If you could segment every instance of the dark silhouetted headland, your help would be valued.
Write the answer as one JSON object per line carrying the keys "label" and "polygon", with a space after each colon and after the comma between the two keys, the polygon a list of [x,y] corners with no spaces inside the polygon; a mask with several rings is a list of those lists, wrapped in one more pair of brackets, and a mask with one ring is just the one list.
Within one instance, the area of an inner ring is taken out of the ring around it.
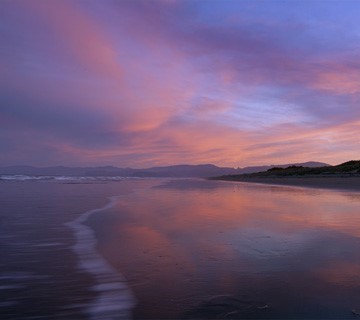
{"label": "dark silhouetted headland", "polygon": [[216,180],[236,181],[260,183],[286,185],[336,189],[360,190],[360,160],[352,160],[341,164],[333,166],[309,167],[298,165],[292,165],[285,168],[274,167],[264,171],[246,174],[226,175],[210,178]]}

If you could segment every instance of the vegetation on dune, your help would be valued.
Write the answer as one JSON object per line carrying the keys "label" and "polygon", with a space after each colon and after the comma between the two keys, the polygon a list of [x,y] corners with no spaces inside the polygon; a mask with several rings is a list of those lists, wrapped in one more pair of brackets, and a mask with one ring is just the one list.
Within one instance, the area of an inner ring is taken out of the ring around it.
{"label": "vegetation on dune", "polygon": [[341,176],[349,176],[360,175],[360,160],[353,160],[337,165],[333,166],[329,166],[317,167],[313,168],[293,165],[285,168],[275,167],[262,172],[253,173],[247,174],[233,175],[229,175],[218,177],[213,178],[215,179],[236,180],[245,178],[268,177],[275,177],[308,176],[330,176],[334,175]]}

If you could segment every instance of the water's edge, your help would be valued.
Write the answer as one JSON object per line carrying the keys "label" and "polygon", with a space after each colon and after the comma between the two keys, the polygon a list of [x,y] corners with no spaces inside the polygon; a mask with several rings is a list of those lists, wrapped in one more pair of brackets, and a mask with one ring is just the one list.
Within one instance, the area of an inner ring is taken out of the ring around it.
{"label": "water's edge", "polygon": [[116,203],[119,196],[108,197],[109,201],[104,207],[90,210],[82,214],[74,220],[65,224],[73,230],[76,241],[72,248],[79,259],[78,268],[92,275],[97,283],[91,289],[97,293],[96,299],[84,307],[84,311],[89,317],[89,319],[99,320],[116,319],[131,319],[131,311],[135,305],[135,298],[127,285],[124,277],[109,264],[96,249],[97,241],[93,230],[84,224],[93,214],[112,208]]}

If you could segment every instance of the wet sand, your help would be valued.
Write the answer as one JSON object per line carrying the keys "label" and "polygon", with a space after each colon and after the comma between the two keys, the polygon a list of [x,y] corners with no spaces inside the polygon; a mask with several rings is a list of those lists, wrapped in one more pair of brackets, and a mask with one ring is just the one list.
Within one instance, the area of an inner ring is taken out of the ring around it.
{"label": "wet sand", "polygon": [[231,181],[235,181],[251,183],[269,184],[274,185],[292,186],[312,188],[328,189],[337,190],[360,191],[360,176],[353,177],[349,176],[338,177],[324,176],[309,176],[307,177],[253,177],[249,178],[229,179],[224,178],[220,180]]}
{"label": "wet sand", "polygon": [[[128,194],[138,187],[136,182],[63,183],[59,182],[9,181],[11,182],[0,182],[0,244],[1,248],[0,269],[0,316],[1,320],[34,319],[116,319],[130,318],[119,312],[121,301],[118,296],[115,304],[111,302],[112,292],[121,292],[121,276],[108,270],[106,262],[96,251],[96,239],[91,235],[92,231],[85,225],[89,215],[95,214],[111,204],[109,197]],[[113,317],[114,311],[117,311],[118,317]],[[117,305],[117,310],[112,310],[113,305]]]}
{"label": "wet sand", "polygon": [[360,199],[357,192],[341,192],[300,188],[196,179],[176,179],[171,181],[159,179],[100,183],[18,182],[0,182],[0,231],[1,250],[0,273],[0,319],[27,319],[174,319],[354,319],[359,309],[360,253]]}
{"label": "wet sand", "polygon": [[112,265],[124,275],[138,302],[134,310],[134,319],[354,319],[353,310],[358,310],[360,306],[358,301],[360,281],[358,267],[360,260],[359,252],[360,200],[356,193],[321,190],[241,183],[237,184],[220,181],[175,180],[152,188],[138,190],[125,197],[119,197],[115,206],[91,217],[89,223],[95,231],[101,253]]}

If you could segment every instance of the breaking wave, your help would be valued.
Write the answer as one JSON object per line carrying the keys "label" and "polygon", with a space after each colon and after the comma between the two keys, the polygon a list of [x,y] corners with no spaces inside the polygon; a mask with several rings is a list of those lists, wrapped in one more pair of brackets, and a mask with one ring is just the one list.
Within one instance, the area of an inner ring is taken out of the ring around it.
{"label": "breaking wave", "polygon": [[24,175],[0,175],[0,180],[7,181],[81,181],[85,182],[88,181],[119,181],[127,179],[138,179],[138,178],[118,176],[50,176],[46,176]]}
{"label": "breaking wave", "polygon": [[99,253],[96,248],[97,243],[94,232],[92,229],[84,224],[90,216],[96,213],[113,207],[118,197],[111,197],[108,204],[101,208],[90,210],[84,213],[76,219],[66,225],[72,228],[76,237],[76,242],[72,249],[79,258],[78,268],[89,273],[95,278],[96,282],[92,289],[97,293],[96,299],[84,307],[84,312],[88,314],[89,318],[95,320],[107,320],[130,319],[132,310],[135,305],[135,299],[132,293],[128,287],[123,276],[112,267]]}

